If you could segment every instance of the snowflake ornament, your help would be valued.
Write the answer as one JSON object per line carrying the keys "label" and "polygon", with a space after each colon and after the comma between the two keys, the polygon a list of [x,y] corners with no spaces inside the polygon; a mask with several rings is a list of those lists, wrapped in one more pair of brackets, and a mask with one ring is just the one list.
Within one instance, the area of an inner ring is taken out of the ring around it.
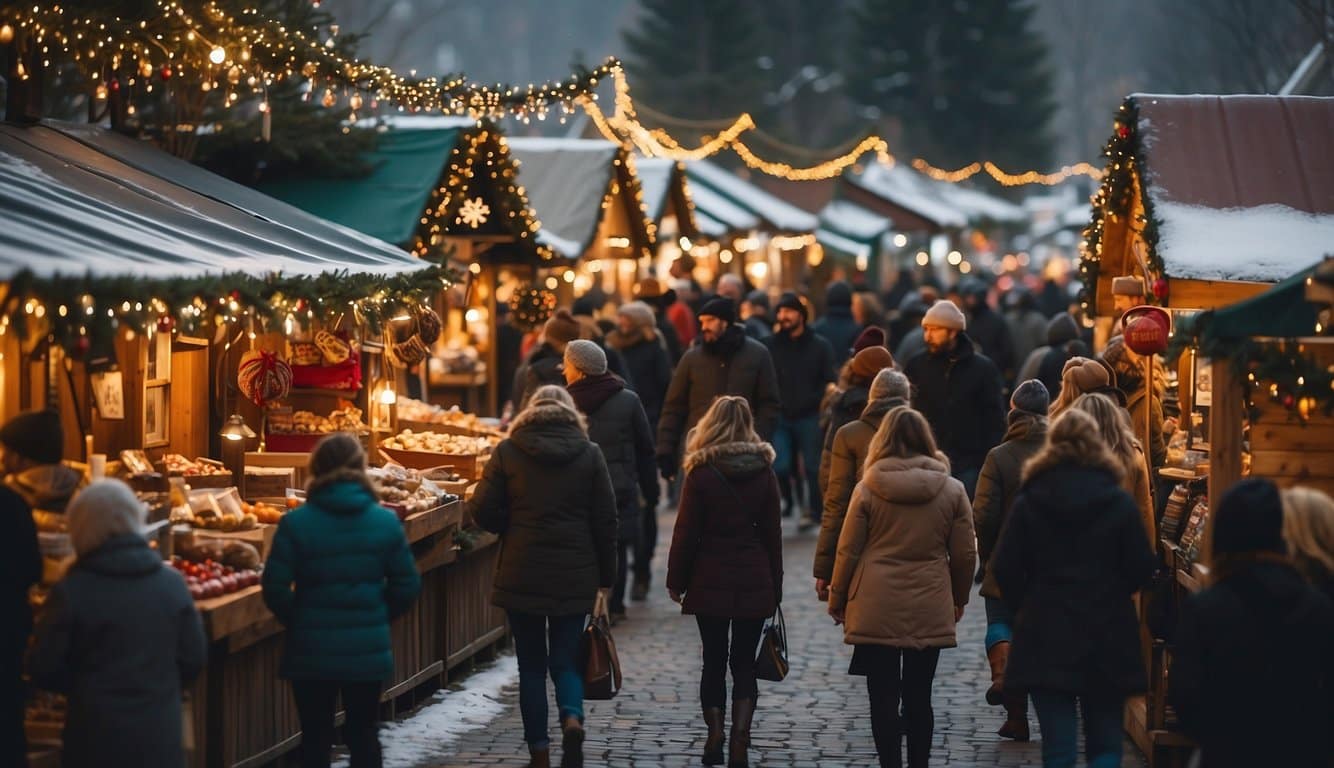
{"label": "snowflake ornament", "polygon": [[475,229],[485,223],[490,213],[490,209],[479,196],[465,201],[460,208],[459,220]]}

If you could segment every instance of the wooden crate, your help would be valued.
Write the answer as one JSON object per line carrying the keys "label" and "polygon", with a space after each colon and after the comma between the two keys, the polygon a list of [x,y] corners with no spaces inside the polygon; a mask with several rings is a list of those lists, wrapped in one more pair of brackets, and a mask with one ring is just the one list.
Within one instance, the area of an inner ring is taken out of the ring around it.
{"label": "wooden crate", "polygon": [[464,436],[481,437],[503,437],[502,433],[497,430],[479,430],[456,425],[433,422],[410,420],[400,418],[397,423],[400,430],[406,429],[415,432],[432,432]]}
{"label": "wooden crate", "polygon": [[447,467],[466,479],[474,480],[480,477],[481,470],[486,460],[476,455],[452,454],[394,449],[381,446],[380,451],[384,456],[406,468],[423,470],[441,467]]}

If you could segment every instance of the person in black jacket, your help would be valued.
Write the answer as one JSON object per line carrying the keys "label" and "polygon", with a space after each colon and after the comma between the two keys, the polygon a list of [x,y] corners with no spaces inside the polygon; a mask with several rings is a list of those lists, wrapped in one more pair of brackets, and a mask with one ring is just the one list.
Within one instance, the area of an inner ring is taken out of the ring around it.
{"label": "person in black jacket", "polygon": [[28,597],[30,588],[41,580],[42,564],[30,500],[23,492],[10,487],[10,479],[37,467],[59,466],[62,456],[62,432],[58,413],[54,411],[29,411],[14,417],[0,429],[0,445],[6,482],[0,486],[0,511],[5,533],[0,539],[0,574],[4,605],[0,629],[0,714],[0,765],[26,765],[26,742],[24,730],[24,686],[22,680],[23,657],[32,628],[32,614]]}
{"label": "person in black jacket", "polygon": [[639,542],[644,507],[656,509],[659,494],[653,436],[638,397],[616,376],[608,371],[606,358],[601,349],[590,341],[578,340],[566,345],[564,371],[568,390],[577,407],[587,418],[589,439],[598,444],[606,461],[616,499],[619,515],[616,581],[610,599],[610,616],[614,623],[625,617],[625,595],[629,551]]}
{"label": "person in black jacket", "polygon": [[525,408],[528,400],[537,388],[548,385],[563,386],[564,380],[560,368],[565,347],[569,342],[580,338],[584,332],[583,327],[568,310],[561,309],[556,311],[544,326],[540,344],[533,349],[516,373],[513,389],[513,408],[515,415]]}
{"label": "person in black jacket", "polygon": [[806,324],[806,310],[796,293],[786,292],[776,306],[778,332],[765,341],[773,360],[778,382],[782,415],[772,440],[777,456],[774,467],[781,487],[789,483],[800,457],[807,488],[807,513],[799,526],[805,530],[819,525],[822,509],[818,474],[823,440],[819,428],[819,407],[826,388],[835,378],[834,351],[826,340],[810,331]]}
{"label": "person in black jacket", "polygon": [[1169,674],[1169,695],[1185,732],[1199,743],[1203,768],[1226,768],[1261,765],[1300,768],[1329,768],[1334,749],[1334,604],[1293,568],[1283,536],[1283,511],[1278,488],[1267,479],[1248,478],[1229,488],[1212,513],[1211,586],[1190,598],[1183,607]]}
{"label": "person in black jacket", "polygon": [[947,300],[939,300],[928,310],[922,322],[927,351],[906,362],[904,370],[913,385],[913,406],[928,419],[940,447],[949,458],[953,476],[963,482],[970,498],[974,495],[976,482],[987,452],[1002,441],[1005,425],[1005,413],[1001,375],[995,364],[986,357],[975,352],[972,340],[964,331],[966,320],[961,310]]}
{"label": "person in black jacket", "polygon": [[547,768],[549,759],[547,674],[554,683],[563,739],[562,767],[581,767],[584,736],[583,678],[578,655],[587,615],[593,611],[600,590],[611,591],[616,573],[617,503],[606,464],[599,447],[588,439],[586,422],[564,387],[543,386],[534,393],[526,409],[515,418],[508,437],[497,445],[463,514],[484,529],[501,535],[491,603],[507,612],[519,665],[519,704],[533,768]]}
{"label": "person in black jacket", "polygon": [[523,342],[523,333],[509,321],[509,306],[507,302],[498,302],[496,306],[497,317],[496,326],[496,333],[498,400],[502,407],[513,399],[515,378],[521,361],[521,350]]}
{"label": "person in black jacket", "polygon": [[1026,693],[1033,699],[1041,728],[1044,767],[1074,766],[1077,754],[1076,700],[1082,709],[1089,766],[1119,766],[1123,747],[1122,716],[1126,697],[1145,691],[1147,681],[1139,641],[1139,627],[1132,596],[1150,582],[1156,564],[1134,501],[1120,486],[1121,464],[1104,444],[1093,417],[1073,408],[1051,423],[1046,447],[1025,465],[1020,487],[989,565],[1006,605],[1015,616],[1013,645],[1005,672],[1003,695]]}
{"label": "person in black jacket", "polygon": [[1009,326],[1003,316],[992,310],[988,302],[988,287],[981,279],[970,276],[960,282],[958,289],[968,315],[968,324],[971,339],[978,344],[982,353],[996,365],[1006,382],[1011,381],[1019,362],[1014,360],[1014,345]]}
{"label": "person in black jacket", "polygon": [[834,350],[835,369],[842,366],[850,354],[851,346],[862,330],[852,316],[852,288],[846,281],[836,281],[829,284],[826,290],[825,314],[811,325],[811,330],[826,339]]}
{"label": "person in black jacket", "polygon": [[1033,350],[1023,362],[1017,376],[1017,382],[1036,378],[1047,388],[1050,398],[1054,400],[1060,395],[1061,377],[1065,362],[1073,357],[1090,357],[1089,349],[1080,339],[1079,328],[1073,316],[1067,312],[1062,312],[1050,318],[1047,324],[1046,334],[1047,344]]}
{"label": "person in black jacket", "polygon": [[763,341],[773,336],[772,323],[769,317],[770,305],[769,295],[764,291],[758,289],[749,292],[741,304],[741,315],[746,333],[749,337],[759,341]]}

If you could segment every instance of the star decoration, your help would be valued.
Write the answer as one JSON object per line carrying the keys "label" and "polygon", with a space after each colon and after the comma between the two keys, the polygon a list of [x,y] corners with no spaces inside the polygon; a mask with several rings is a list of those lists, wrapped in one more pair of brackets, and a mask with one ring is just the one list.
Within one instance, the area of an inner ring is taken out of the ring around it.
{"label": "star decoration", "polygon": [[460,221],[474,228],[478,227],[485,223],[490,213],[490,209],[480,196],[465,201],[461,206],[458,217]]}

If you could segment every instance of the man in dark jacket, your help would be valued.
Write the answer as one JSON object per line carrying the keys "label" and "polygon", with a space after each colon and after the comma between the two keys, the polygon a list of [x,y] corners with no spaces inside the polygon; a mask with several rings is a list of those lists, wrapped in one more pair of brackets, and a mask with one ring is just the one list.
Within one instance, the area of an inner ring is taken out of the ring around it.
{"label": "man in dark jacket", "polygon": [[848,283],[841,281],[835,281],[826,288],[825,314],[811,325],[811,329],[826,340],[833,349],[835,368],[841,367],[848,357],[852,344],[862,330],[853,318],[851,309],[852,297],[852,290]]}
{"label": "man in dark jacket", "polygon": [[949,457],[952,475],[961,481],[971,498],[987,452],[1000,442],[1004,429],[1003,384],[999,371],[989,358],[975,352],[972,341],[964,332],[966,320],[961,310],[947,300],[939,300],[924,315],[922,324],[928,351],[906,362],[905,371],[913,385],[913,407],[926,416],[941,449]]}
{"label": "man in dark jacket", "polygon": [[561,309],[556,311],[544,326],[541,343],[535,347],[517,371],[513,391],[515,414],[521,412],[534,391],[544,385],[564,386],[564,379],[560,369],[565,347],[569,342],[580,338],[584,331],[580,323],[568,310]]}
{"label": "man in dark jacket", "polygon": [[617,580],[613,589],[608,609],[614,622],[625,617],[625,596],[629,550],[640,542],[643,507],[656,511],[659,494],[653,436],[639,398],[617,377],[607,370],[606,357],[597,345],[588,340],[577,340],[567,345],[564,357],[564,373],[568,390],[577,407],[587,417],[589,437],[602,451],[613,486],[618,512]]}
{"label": "man in dark jacket", "polygon": [[0,764],[21,766],[26,764],[26,743],[24,729],[24,686],[22,680],[23,656],[27,648],[33,619],[28,597],[30,588],[41,580],[42,568],[31,504],[27,496],[12,487],[11,480],[34,468],[59,465],[62,457],[62,433],[60,420],[56,411],[33,411],[20,414],[9,421],[0,431],[5,484],[0,486],[0,514],[3,518],[5,531],[0,558],[4,607],[4,617],[0,624],[0,698]]}
{"label": "man in dark jacket", "polygon": [[968,315],[969,337],[979,346],[982,353],[996,365],[1006,382],[1011,381],[1017,363],[1014,359],[1013,342],[1008,324],[1001,315],[993,311],[988,303],[988,285],[980,279],[970,276],[960,282],[959,291]]}
{"label": "man in dark jacket", "polygon": [[1188,600],[1181,615],[1170,673],[1170,696],[1184,730],[1200,744],[1203,767],[1220,768],[1267,765],[1327,768],[1334,753],[1334,654],[1334,604],[1317,589],[1307,584],[1290,563],[1282,534],[1283,514],[1279,491],[1270,480],[1251,478],[1237,483],[1225,494],[1213,513],[1212,546],[1213,585]]}
{"label": "man in dark jacket", "polygon": [[799,526],[802,531],[819,525],[822,506],[818,479],[822,438],[819,428],[819,407],[826,388],[835,378],[834,353],[828,341],[807,329],[806,308],[794,292],[782,294],[776,309],[779,331],[766,341],[777,377],[782,408],[781,417],[772,441],[776,452],[775,469],[781,488],[790,481],[800,455],[807,488],[807,514]]}
{"label": "man in dark jacket", "polygon": [[727,299],[715,298],[702,305],[699,317],[702,341],[690,349],[677,365],[664,404],[657,433],[657,457],[663,476],[669,479],[675,476],[686,436],[707,410],[717,396],[727,394],[746,397],[754,414],[755,428],[761,439],[772,439],[780,413],[780,397],[773,364],[768,349],[762,344],[746,337],[740,326],[735,324],[735,306]]}
{"label": "man in dark jacket", "polygon": [[1038,379],[1046,387],[1052,400],[1058,398],[1061,388],[1061,376],[1066,361],[1073,357],[1090,357],[1088,347],[1080,340],[1080,330],[1073,316],[1067,312],[1061,312],[1051,318],[1047,325],[1047,345],[1034,349],[1024,361],[1018,374],[1017,380]]}
{"label": "man in dark jacket", "polygon": [[748,336],[759,341],[764,341],[773,335],[772,323],[768,315],[770,307],[768,294],[761,290],[754,290],[747,294],[741,305],[741,315],[744,321],[744,328]]}
{"label": "man in dark jacket", "polygon": [[988,626],[985,642],[992,683],[986,694],[988,704],[1005,704],[1007,718],[997,734],[1020,741],[1028,741],[1027,697],[1020,693],[1003,694],[1004,674],[1010,650],[1014,617],[1004,602],[989,565],[1007,514],[1019,490],[1023,465],[1041,450],[1046,439],[1049,396],[1041,382],[1029,379],[1016,388],[1012,396],[1005,441],[988,452],[979,477],[973,502],[974,527],[978,537],[979,572]]}

